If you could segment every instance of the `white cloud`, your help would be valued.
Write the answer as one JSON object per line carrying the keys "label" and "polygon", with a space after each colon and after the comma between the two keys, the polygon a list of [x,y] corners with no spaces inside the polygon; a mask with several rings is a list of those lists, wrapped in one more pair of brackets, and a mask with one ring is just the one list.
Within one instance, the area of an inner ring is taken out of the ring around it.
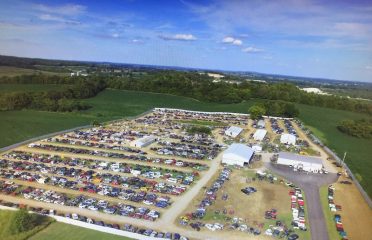
{"label": "white cloud", "polygon": [[369,65],[365,66],[365,69],[368,70],[372,70],[372,65]]}
{"label": "white cloud", "polygon": [[241,50],[244,52],[249,53],[258,53],[263,52],[263,50],[258,48],[252,47],[248,47]]}
{"label": "white cloud", "polygon": [[225,37],[222,41],[223,43],[235,45],[239,46],[242,45],[243,41],[242,43],[242,40],[238,39],[228,36],[229,37]]}
{"label": "white cloud", "polygon": [[44,21],[50,21],[63,23],[68,24],[74,24],[76,25],[81,23],[78,21],[73,20],[62,17],[49,14],[43,14],[39,16],[39,20],[40,19]]}
{"label": "white cloud", "polygon": [[50,6],[42,4],[36,4],[32,7],[36,10],[47,13],[53,13],[63,15],[72,16],[79,15],[85,12],[86,8],[85,6],[76,4],[68,4],[57,6]]}
{"label": "white cloud", "polygon": [[188,41],[193,41],[197,39],[194,35],[190,34],[176,34],[174,35],[170,35],[172,36],[166,35],[160,35],[159,37],[164,40],[171,40]]}

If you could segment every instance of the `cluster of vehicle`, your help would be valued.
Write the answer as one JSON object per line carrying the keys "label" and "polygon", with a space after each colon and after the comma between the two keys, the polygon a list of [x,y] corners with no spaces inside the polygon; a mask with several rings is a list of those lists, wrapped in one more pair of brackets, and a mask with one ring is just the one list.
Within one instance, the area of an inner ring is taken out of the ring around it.
{"label": "cluster of vehicle", "polygon": [[278,220],[278,221],[275,222],[275,225],[270,225],[268,229],[266,230],[264,234],[270,236],[272,236],[276,238],[287,238],[287,240],[294,240],[299,239],[299,238],[298,234],[294,233],[293,234],[293,229],[289,229],[283,222]]}
{"label": "cluster of vehicle", "polygon": [[76,130],[72,133],[64,134],[63,137],[83,140],[96,142],[103,143],[107,143],[120,145],[124,142],[128,142],[132,141],[137,137],[142,137],[147,134],[143,132],[134,131],[130,130],[126,131],[117,131],[103,127],[100,127],[96,128],[81,130]]}
{"label": "cluster of vehicle", "polygon": [[105,157],[119,159],[125,159],[133,161],[146,162],[156,163],[157,164],[174,165],[178,162],[179,163],[178,167],[187,167],[195,169],[205,169],[206,167],[204,164],[194,163],[171,159],[155,158],[148,157],[144,155],[140,154],[134,155],[129,155],[121,153],[108,152],[93,150],[83,149],[79,148],[65,147],[47,144],[33,144],[35,143],[27,145],[29,146],[27,147],[41,149],[51,151],[61,152],[65,152],[74,154],[93,155],[91,156]]}
{"label": "cluster of vehicle", "polygon": [[284,128],[283,130],[279,125],[278,120],[274,118],[270,118],[271,127],[273,132],[277,134],[281,134],[284,132]]}
{"label": "cluster of vehicle", "polygon": [[[65,138],[53,137],[55,138],[49,138],[43,141],[47,142],[58,143],[73,145],[88,147],[98,148],[101,149],[118,150],[133,153],[145,155],[147,154],[147,152],[137,149],[131,148],[126,146],[114,145],[103,143],[92,142],[84,140],[71,139]],[[68,136],[70,135],[66,135],[64,136]]]}
{"label": "cluster of vehicle", "polygon": [[300,188],[294,187],[289,191],[289,195],[291,196],[291,204],[292,214],[293,220],[291,224],[292,224],[293,228],[303,230],[301,231],[305,231],[307,230],[306,226],[305,213],[305,206],[304,208],[305,203],[303,198],[302,191]]}
{"label": "cluster of vehicle", "polygon": [[[223,185],[229,178],[231,171],[229,168],[224,168],[219,175],[219,176],[213,183],[211,187],[206,190],[205,195],[203,199],[199,204],[197,209],[193,212],[184,216],[181,217],[180,224],[183,225],[187,225],[192,220],[199,219],[203,219],[206,213],[207,207],[213,204],[217,197],[217,191],[222,188]],[[190,226],[195,226],[195,223],[190,223]],[[203,226],[205,225],[201,225],[199,226]],[[197,229],[199,228],[195,228],[193,229]]]}
{"label": "cluster of vehicle", "polygon": [[220,147],[209,147],[198,145],[189,144],[165,141],[159,141],[157,144],[163,147],[152,147],[151,150],[157,152],[157,154],[166,155],[171,155],[181,157],[189,158],[191,159],[202,160],[205,158],[210,158],[212,159],[217,156],[218,152],[220,151]]}
{"label": "cluster of vehicle", "polygon": [[[38,214],[45,215],[55,215],[64,217],[79,221],[85,222],[90,224],[94,224],[100,226],[121,230],[129,232],[141,234],[147,236],[166,239],[169,240],[188,240],[188,238],[177,233],[167,232],[158,232],[152,229],[146,228],[140,228],[136,226],[129,224],[125,224],[121,226],[118,224],[106,223],[103,221],[93,219],[85,216],[79,215],[75,213],[60,213],[52,209],[47,209],[31,207],[28,207],[28,210]],[[4,206],[16,208],[22,207],[18,204],[8,202],[4,202],[0,200],[0,204]]]}
{"label": "cluster of vehicle", "polygon": [[68,196],[67,194],[61,193],[55,191],[42,189],[38,188],[28,187],[20,191],[17,193],[27,199],[31,199],[37,201],[50,203],[68,206],[78,207],[83,209],[87,209],[93,211],[101,211],[108,214],[114,214],[153,221],[154,221],[160,217],[160,212],[144,207],[137,207],[127,204],[120,203],[116,204],[107,202],[107,201],[89,197],[81,195],[74,197]]}
{"label": "cluster of vehicle", "polygon": [[297,132],[294,128],[291,121],[287,119],[285,119],[284,122],[284,124],[288,132],[289,133],[296,136],[297,138],[298,136]]}
{"label": "cluster of vehicle", "polygon": [[184,120],[182,121],[188,120],[192,121],[193,120],[208,121],[224,123],[227,123],[235,125],[243,125],[247,123],[249,116],[244,114],[226,113],[215,113],[203,112],[183,110],[173,109],[159,108],[154,110],[154,114],[152,114],[162,120],[165,119]]}
{"label": "cluster of vehicle", "polygon": [[[187,173],[175,170],[171,170],[159,168],[121,162],[113,162],[89,159],[81,158],[76,158],[62,157],[58,155],[54,155],[34,153],[19,151],[13,151],[3,156],[13,159],[46,164],[51,165],[62,165],[72,167],[92,169],[98,170],[98,172],[106,171],[118,173],[118,175],[104,175],[108,178],[114,180],[111,182],[115,185],[118,185],[116,179],[127,174],[131,174],[135,176],[140,176],[149,179],[163,179],[173,183],[172,179],[175,179],[182,184],[189,185],[193,182],[198,174],[197,172],[191,173]],[[133,189],[138,189],[142,186],[134,185]],[[154,180],[150,183],[156,183]],[[126,173],[123,175],[119,173]]]}
{"label": "cluster of vehicle", "polygon": [[249,195],[253,193],[257,192],[257,189],[253,187],[248,187],[250,186],[246,187],[242,189],[241,188],[241,193],[242,191],[245,195]]}
{"label": "cluster of vehicle", "polygon": [[277,215],[278,213],[276,209],[273,209],[265,211],[264,218],[267,219],[275,220],[277,217]]}
{"label": "cluster of vehicle", "polygon": [[335,187],[332,185],[331,184],[328,188],[328,201],[329,207],[332,212],[341,211],[342,209],[341,205],[339,205],[335,204],[334,199],[334,193]]}
{"label": "cluster of vehicle", "polygon": [[337,214],[335,214],[334,217],[335,224],[337,231],[339,234],[342,240],[346,240],[348,239],[347,234],[344,230],[341,218],[341,215]]}

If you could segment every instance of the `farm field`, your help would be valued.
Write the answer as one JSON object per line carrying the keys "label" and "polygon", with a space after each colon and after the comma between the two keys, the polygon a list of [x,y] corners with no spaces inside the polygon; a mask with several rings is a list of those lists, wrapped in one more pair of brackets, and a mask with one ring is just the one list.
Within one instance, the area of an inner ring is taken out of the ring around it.
{"label": "farm field", "polygon": [[52,239],[61,240],[72,240],[70,239],[79,240],[87,240],[85,239],[94,240],[130,240],[130,238],[110,234],[83,228],[63,223],[54,222],[47,228],[39,232],[30,238],[28,240],[48,240]]}
{"label": "farm field", "polygon": [[65,85],[49,84],[0,84],[0,94],[3,93],[7,93],[20,91],[35,92],[39,92],[51,90],[60,90]]}
{"label": "farm field", "polygon": [[[61,75],[61,74],[61,73],[58,73],[46,71],[39,70],[33,69],[20,68],[16,67],[6,66],[0,66],[0,77],[7,76],[14,77],[12,76],[26,75],[44,73],[42,74],[57,75]],[[65,75],[67,74],[63,74],[63,72],[62,75]]]}
{"label": "farm field", "polygon": [[[0,140],[0,146],[5,146],[36,136],[72,127],[88,124],[94,119],[104,121],[137,115],[154,107],[167,107],[180,108],[192,110],[213,111],[248,112],[246,110],[256,102],[254,101],[245,102],[237,104],[223,104],[207,103],[184,97],[162,94],[107,89],[93,98],[84,100],[84,102],[90,104],[92,108],[82,113],[50,113],[31,111],[0,112],[0,129],[2,133],[2,137]],[[366,115],[345,111],[322,108],[298,104],[300,111],[300,119],[320,138],[324,141],[341,156],[347,150],[347,156],[346,161],[368,193],[372,196],[372,176],[368,171],[372,166],[372,162],[366,160],[372,155],[372,150],[369,146],[372,144],[372,140],[359,139],[343,134],[336,129],[337,123],[343,119],[357,119],[369,117]],[[36,128],[28,127],[24,119],[31,122],[31,126],[37,126]]]}

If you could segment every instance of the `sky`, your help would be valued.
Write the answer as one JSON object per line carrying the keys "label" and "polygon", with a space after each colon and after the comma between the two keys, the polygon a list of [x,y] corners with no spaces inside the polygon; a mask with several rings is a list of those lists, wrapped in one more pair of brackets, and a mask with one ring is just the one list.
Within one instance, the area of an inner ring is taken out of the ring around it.
{"label": "sky", "polygon": [[241,71],[254,71],[264,73],[372,82],[372,1],[364,0],[326,0],[322,1],[306,0],[171,0],[115,0],[95,1],[87,0],[49,1],[37,0],[24,1],[12,0],[0,0],[0,54],[27,57],[76,60],[101,61],[172,66]]}

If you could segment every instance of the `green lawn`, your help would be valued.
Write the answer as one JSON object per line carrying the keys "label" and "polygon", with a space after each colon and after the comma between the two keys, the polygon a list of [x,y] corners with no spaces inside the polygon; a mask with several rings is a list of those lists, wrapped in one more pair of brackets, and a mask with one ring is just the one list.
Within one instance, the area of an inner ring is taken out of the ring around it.
{"label": "green lawn", "polygon": [[38,92],[52,90],[59,90],[64,87],[62,86],[67,86],[67,85],[47,84],[0,84],[0,94],[3,93],[15,92],[19,91]]}
{"label": "green lawn", "polygon": [[43,221],[39,225],[32,229],[28,231],[17,234],[11,234],[9,231],[10,225],[12,221],[11,221],[15,213],[15,211],[5,210],[1,210],[0,213],[0,239],[3,240],[24,240],[37,233],[46,227],[47,227],[51,220],[52,219],[46,218],[40,219],[40,221]]}
{"label": "green lawn", "polygon": [[39,232],[27,240],[130,240],[130,238],[115,235],[101,232],[89,229],[79,227],[63,223],[57,222],[53,222],[50,226]]}
{"label": "green lawn", "polygon": [[[254,100],[237,104],[221,104],[200,102],[194,99],[162,94],[115,90],[108,89],[102,92],[93,98],[83,100],[83,102],[90,104],[92,108],[81,113],[54,113],[31,111],[22,111],[0,112],[0,147],[9,145],[29,138],[47,133],[87,124],[88,124],[94,119],[104,121],[137,115],[154,107],[165,107],[180,108],[192,110],[211,111],[247,112],[248,108],[256,102]],[[369,116],[351,112],[304,105],[299,104],[300,114],[300,119],[319,137],[326,142],[328,146],[336,151],[339,156],[343,156],[344,151],[348,151],[346,162],[360,181],[367,192],[372,196],[372,174],[369,172],[372,167],[372,161],[369,161],[372,154],[372,140],[359,139],[343,134],[336,129],[337,123],[343,119],[358,119]]]}
{"label": "green lawn", "polygon": [[321,205],[322,205],[323,213],[324,214],[328,232],[329,238],[330,239],[336,239],[334,240],[340,239],[340,236],[337,231],[335,225],[334,219],[334,215],[330,210],[328,204],[328,185],[324,185],[326,186],[322,186],[319,191],[320,191]]}

